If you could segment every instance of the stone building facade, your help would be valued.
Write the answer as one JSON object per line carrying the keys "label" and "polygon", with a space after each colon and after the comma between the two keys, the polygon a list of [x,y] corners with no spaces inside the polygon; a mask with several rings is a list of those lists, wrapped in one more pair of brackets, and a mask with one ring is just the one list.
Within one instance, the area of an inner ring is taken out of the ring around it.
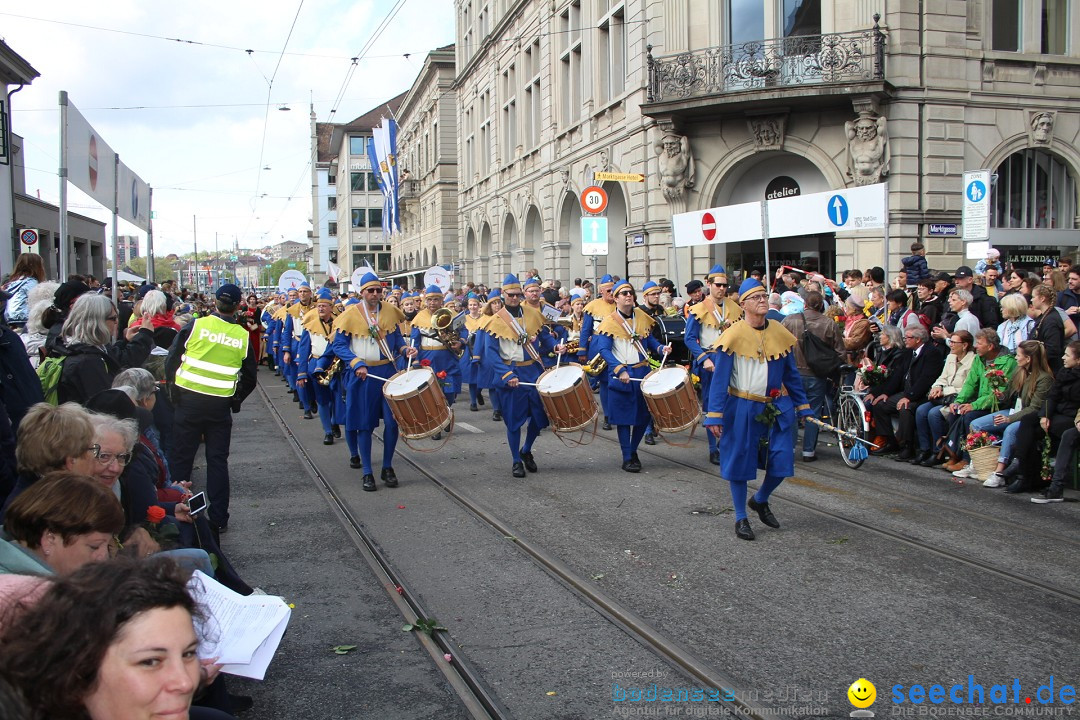
{"label": "stone building facade", "polygon": [[[457,0],[457,83],[460,279],[496,283],[507,272],[537,267],[543,276],[565,281],[594,275],[590,259],[581,255],[580,192],[595,183],[608,192],[609,256],[598,258],[595,275],[610,272],[636,279],[666,275],[686,281],[719,260],[737,272],[763,263],[764,251],[760,240],[672,250],[671,215],[749,201],[888,182],[889,231],[839,232],[773,240],[770,245],[772,263],[816,267],[832,276],[849,267],[885,266],[894,272],[915,239],[927,245],[931,268],[955,268],[965,257],[960,235],[939,234],[961,224],[962,172],[984,168],[994,172],[991,239],[1006,258],[1022,263],[1075,250],[1080,240],[1077,190],[1080,162],[1080,13],[1063,0],[1004,3],[983,0],[931,4],[912,0],[661,0]],[[600,171],[642,174],[644,182],[594,182]]]}

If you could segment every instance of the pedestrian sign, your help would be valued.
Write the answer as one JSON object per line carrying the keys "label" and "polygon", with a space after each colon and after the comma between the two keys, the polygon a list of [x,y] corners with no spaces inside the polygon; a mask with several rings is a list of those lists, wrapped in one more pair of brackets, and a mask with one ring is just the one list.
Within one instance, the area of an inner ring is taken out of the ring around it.
{"label": "pedestrian sign", "polygon": [[963,203],[962,207],[963,237],[964,241],[984,241],[989,240],[990,219],[990,197],[989,188],[991,180],[989,170],[963,172]]}
{"label": "pedestrian sign", "polygon": [[580,218],[581,224],[581,252],[582,256],[599,255],[608,256],[608,219],[604,217],[591,216]]}
{"label": "pedestrian sign", "polygon": [[986,188],[984,183],[978,180],[973,180],[968,184],[966,193],[969,201],[973,203],[981,202],[986,195]]}

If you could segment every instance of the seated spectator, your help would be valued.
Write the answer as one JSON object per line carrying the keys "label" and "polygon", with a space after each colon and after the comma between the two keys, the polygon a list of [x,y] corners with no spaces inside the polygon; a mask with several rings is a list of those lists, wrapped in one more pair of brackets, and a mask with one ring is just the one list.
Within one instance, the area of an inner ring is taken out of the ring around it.
{"label": "seated spectator", "polygon": [[979,320],[970,310],[972,299],[971,293],[963,289],[955,288],[948,294],[948,312],[944,313],[941,322],[933,328],[931,335],[935,340],[947,342],[952,333],[959,330],[964,330],[974,337],[980,328]]}
{"label": "seated spectator", "polygon": [[[944,449],[954,458],[944,469],[954,472],[968,465],[967,454],[963,447],[963,442],[970,430],[970,423],[980,417],[989,414],[997,401],[992,384],[987,374],[989,370],[1000,370],[1006,382],[1010,381],[1016,369],[1016,359],[1002,350],[999,337],[994,329],[984,328],[976,332],[974,346],[976,355],[971,368],[955,400],[940,413],[929,413],[928,417],[932,438],[949,438]],[[954,422],[959,424],[952,428]]]}
{"label": "seated spectator", "polygon": [[[903,329],[903,354],[893,366],[893,371],[882,385],[871,389],[868,393],[876,431],[886,439],[885,447],[876,451],[876,455],[899,450],[897,461],[909,461],[916,457],[916,411],[925,401],[932,385],[939,376],[945,361],[943,351],[933,343],[929,343],[929,335],[920,322]],[[898,420],[897,429],[893,431],[893,418]],[[889,327],[886,332],[897,329]]]}
{"label": "seated spectator", "polygon": [[[878,336],[875,357],[872,362],[869,358],[863,360],[859,365],[864,369],[872,364],[883,365],[889,370],[889,379],[895,377],[896,372],[907,372],[901,360],[906,355],[901,330],[895,326],[887,325],[882,328]],[[868,387],[859,377],[855,382],[855,390],[867,390],[871,396],[881,395],[884,391],[881,386]]]}
{"label": "seated spectator", "polygon": [[0,573],[66,575],[91,562],[100,562],[108,559],[110,542],[123,528],[124,522],[122,510],[114,495],[89,477],[67,472],[55,472],[47,475],[21,495],[12,503],[6,515],[0,551]]}
{"label": "seated spectator", "polygon": [[926,279],[917,284],[916,290],[918,301],[918,312],[926,317],[932,327],[940,322],[943,312],[943,307],[944,299],[939,297],[936,293],[936,281],[932,279]]}
{"label": "seated spectator", "polygon": [[101,391],[109,388],[115,375],[124,368],[140,366],[147,358],[153,346],[152,324],[148,316],[125,331],[125,337],[116,341],[112,340],[118,317],[115,307],[110,299],[102,295],[85,294],[77,300],[64,324],[62,335],[63,344],[53,348],[50,353],[63,357],[63,368],[58,389],[59,403],[76,402],[83,404],[91,397]]}
{"label": "seated spectator", "polygon": [[[997,466],[984,480],[983,486],[993,488],[1005,486],[1004,470],[1011,460],[1018,457],[1016,439],[1024,416],[1038,417],[1055,379],[1050,371],[1043,345],[1037,341],[1027,340],[1018,345],[1015,355],[1017,367],[1004,396],[997,406],[1001,409],[979,418],[970,423],[970,430],[977,432],[983,431],[1002,437]],[[957,478],[976,478],[974,468],[970,465],[953,473]],[[1022,479],[1008,486],[1007,492],[1017,493],[1027,488],[1029,482]]]}
{"label": "seated spectator", "polygon": [[[57,582],[0,637],[4,652],[0,658],[0,675],[20,692],[36,718],[86,718],[90,720],[161,717],[224,718],[230,717],[214,710],[189,707],[205,673],[197,655],[199,642],[192,619],[202,615],[187,589],[187,575],[166,559],[144,561],[119,560],[107,563],[94,563]],[[131,660],[147,655],[146,647],[153,647],[150,660]],[[212,666],[214,676],[220,668]]]}
{"label": "seated spectator", "polygon": [[[171,486],[167,460],[163,450],[162,434],[157,424],[159,418],[158,407],[164,395],[152,374],[143,368],[130,368],[119,373],[113,383],[114,389],[123,388],[136,406],[136,418],[139,425],[140,441],[153,456],[164,474],[165,485]],[[186,492],[186,488],[176,487],[177,491]],[[168,499],[161,498],[159,485],[159,499]],[[169,418],[171,424],[171,414]]]}
{"label": "seated spectator", "polygon": [[81,407],[73,403],[56,406],[40,403],[31,408],[24,418],[19,431],[15,454],[17,463],[18,477],[15,486],[7,496],[0,518],[1,523],[7,508],[15,498],[49,472],[57,470],[65,470],[82,475],[91,475],[95,465],[93,453],[94,431],[89,414]]}
{"label": "seated spectator", "polygon": [[1033,290],[1030,312],[1031,316],[1034,320],[1034,326],[1029,336],[1043,343],[1051,370],[1055,375],[1063,366],[1063,359],[1066,331],[1062,318],[1054,304],[1056,297],[1055,293],[1045,285],[1040,285]]}
{"label": "seated spectator", "polygon": [[845,321],[843,340],[845,350],[848,354],[848,363],[857,364],[864,356],[865,350],[873,338],[869,322],[864,313],[864,307],[868,295],[865,290],[858,288],[851,288],[844,307]]}
{"label": "seated spectator", "polygon": [[1015,353],[1018,345],[1028,339],[1036,323],[1028,315],[1028,303],[1019,292],[1003,297],[1000,302],[1002,315],[1004,319],[997,329],[998,334],[1001,338],[1003,347],[1011,353]]}

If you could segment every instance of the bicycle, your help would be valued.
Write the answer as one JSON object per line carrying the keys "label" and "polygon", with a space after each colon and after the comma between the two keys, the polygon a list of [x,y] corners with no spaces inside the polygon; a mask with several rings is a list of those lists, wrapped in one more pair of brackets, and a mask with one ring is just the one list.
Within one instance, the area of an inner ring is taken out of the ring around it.
{"label": "bicycle", "polygon": [[851,365],[844,365],[840,367],[841,379],[835,403],[836,411],[834,418],[835,424],[838,429],[837,439],[843,462],[852,469],[857,469],[865,462],[866,454],[852,451],[859,442],[848,437],[844,434],[854,435],[862,440],[869,440],[871,415],[864,401],[865,391],[856,391],[852,385],[845,385],[843,379],[858,368]]}

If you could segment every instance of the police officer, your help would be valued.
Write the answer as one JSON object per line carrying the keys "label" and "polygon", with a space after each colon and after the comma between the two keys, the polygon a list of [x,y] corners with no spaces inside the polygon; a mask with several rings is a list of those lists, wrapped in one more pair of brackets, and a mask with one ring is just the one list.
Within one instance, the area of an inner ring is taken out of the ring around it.
{"label": "police officer", "polygon": [[239,413],[242,402],[256,387],[257,364],[247,329],[236,321],[236,313],[242,298],[242,290],[234,284],[226,284],[216,291],[216,312],[196,319],[182,329],[172,344],[165,365],[166,380],[173,384],[176,409],[173,434],[173,448],[170,468],[175,482],[189,482],[193,464],[201,439],[205,438],[207,489],[209,503],[208,520],[219,534],[227,531],[229,516],[229,480],[228,459],[232,425],[231,413]]}

